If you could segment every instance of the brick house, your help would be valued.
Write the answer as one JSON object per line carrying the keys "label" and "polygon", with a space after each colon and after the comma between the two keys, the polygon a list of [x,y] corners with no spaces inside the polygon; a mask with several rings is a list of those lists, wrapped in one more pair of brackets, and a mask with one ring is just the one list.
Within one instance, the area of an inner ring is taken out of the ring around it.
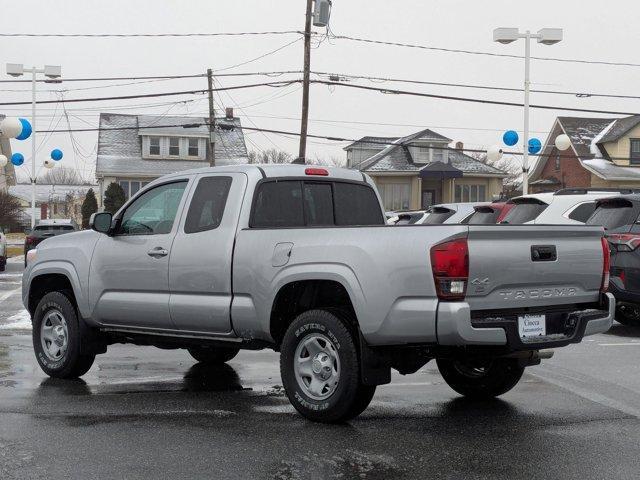
{"label": "brick house", "polygon": [[[617,119],[604,118],[557,117],[540,155],[531,170],[529,179],[531,192],[553,191],[562,188],[618,188],[625,187],[640,188],[640,115]],[[555,138],[561,134],[565,134],[571,139],[571,147],[565,151],[560,151],[554,146]]]}

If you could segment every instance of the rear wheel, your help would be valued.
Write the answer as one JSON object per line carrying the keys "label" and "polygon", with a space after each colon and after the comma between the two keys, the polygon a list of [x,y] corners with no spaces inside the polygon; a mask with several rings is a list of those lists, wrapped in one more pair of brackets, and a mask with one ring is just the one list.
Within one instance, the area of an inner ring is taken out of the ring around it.
{"label": "rear wheel", "polygon": [[297,411],[310,420],[325,423],[334,423],[346,421],[362,413],[368,406],[376,390],[375,386],[364,385],[361,380],[359,356],[354,336],[342,320],[330,312],[322,310],[312,310],[299,315],[288,328],[282,341],[280,365],[282,380],[288,398]]}
{"label": "rear wheel", "polygon": [[518,383],[524,372],[524,367],[518,366],[517,360],[509,359],[438,359],[437,364],[442,377],[451,388],[462,395],[473,398],[489,398],[501,395],[509,391]]}
{"label": "rear wheel", "polygon": [[222,364],[227,362],[234,358],[239,352],[239,348],[217,347],[210,348],[206,347],[194,347],[187,350],[193,358],[199,362],[213,365],[216,364]]}
{"label": "rear wheel", "polygon": [[43,371],[51,377],[65,379],[76,378],[85,374],[91,367],[95,358],[95,354],[87,354],[82,352],[82,345],[83,339],[76,310],[67,296],[60,292],[50,292],[43,297],[36,308],[33,318],[33,331],[32,336],[35,355],[38,362]]}
{"label": "rear wheel", "polygon": [[616,320],[620,323],[627,326],[640,326],[640,306],[633,304],[620,304],[616,309]]}

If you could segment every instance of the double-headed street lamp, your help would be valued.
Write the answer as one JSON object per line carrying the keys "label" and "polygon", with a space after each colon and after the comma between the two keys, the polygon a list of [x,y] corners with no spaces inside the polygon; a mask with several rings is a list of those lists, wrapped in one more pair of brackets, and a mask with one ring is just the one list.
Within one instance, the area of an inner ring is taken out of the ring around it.
{"label": "double-headed street lamp", "polygon": [[52,79],[50,83],[58,83],[62,80],[58,80],[61,76],[61,67],[47,65],[41,69],[34,67],[26,68],[21,64],[6,64],[6,70],[8,75],[16,77],[22,76],[25,73],[32,73],[32,116],[31,120],[32,134],[32,166],[31,170],[32,198],[32,210],[31,227],[35,227],[36,211],[36,78],[37,74],[44,74],[48,79]]}
{"label": "double-headed street lamp", "polygon": [[525,69],[524,92],[524,129],[523,134],[524,138],[523,161],[523,194],[528,194],[528,182],[529,130],[529,106],[530,84],[530,43],[531,39],[536,39],[538,43],[549,45],[553,45],[563,40],[563,30],[558,28],[544,28],[535,33],[528,31],[522,33],[516,28],[496,28],[493,32],[493,41],[505,44],[511,43],[519,39],[525,39]]}

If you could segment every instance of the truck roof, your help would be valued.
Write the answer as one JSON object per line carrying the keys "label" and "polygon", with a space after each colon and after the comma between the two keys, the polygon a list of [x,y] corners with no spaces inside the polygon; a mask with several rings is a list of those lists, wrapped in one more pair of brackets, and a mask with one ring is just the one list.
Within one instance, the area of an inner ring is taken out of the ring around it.
{"label": "truck roof", "polygon": [[[214,172],[245,173],[256,173],[267,178],[284,177],[295,177],[316,176],[355,181],[362,181],[366,178],[364,174],[357,170],[335,167],[315,165],[287,164],[240,164],[238,165],[233,165],[213,167],[208,167],[183,171],[165,177],[178,176],[191,173],[197,173],[195,174]],[[329,175],[324,175],[317,173],[311,173],[310,170],[315,170],[326,171]]]}

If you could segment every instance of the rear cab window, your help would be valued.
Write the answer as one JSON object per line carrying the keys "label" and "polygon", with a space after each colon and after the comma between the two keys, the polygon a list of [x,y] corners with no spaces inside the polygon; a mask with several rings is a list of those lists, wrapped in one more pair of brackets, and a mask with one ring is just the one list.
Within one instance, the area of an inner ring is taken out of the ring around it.
{"label": "rear cab window", "polygon": [[602,226],[609,231],[627,231],[630,226],[634,224],[636,215],[635,209],[633,203],[625,199],[612,199],[601,201],[598,205],[595,211],[586,222],[587,225],[593,225]]}
{"label": "rear cab window", "polygon": [[527,222],[535,220],[549,205],[537,199],[526,199],[517,202],[511,209],[504,218],[501,223],[510,224],[523,224]]}
{"label": "rear cab window", "polygon": [[267,180],[259,184],[255,196],[250,222],[251,228],[286,228],[309,227],[387,225],[376,195],[371,186],[357,183],[338,181],[282,180]]}

